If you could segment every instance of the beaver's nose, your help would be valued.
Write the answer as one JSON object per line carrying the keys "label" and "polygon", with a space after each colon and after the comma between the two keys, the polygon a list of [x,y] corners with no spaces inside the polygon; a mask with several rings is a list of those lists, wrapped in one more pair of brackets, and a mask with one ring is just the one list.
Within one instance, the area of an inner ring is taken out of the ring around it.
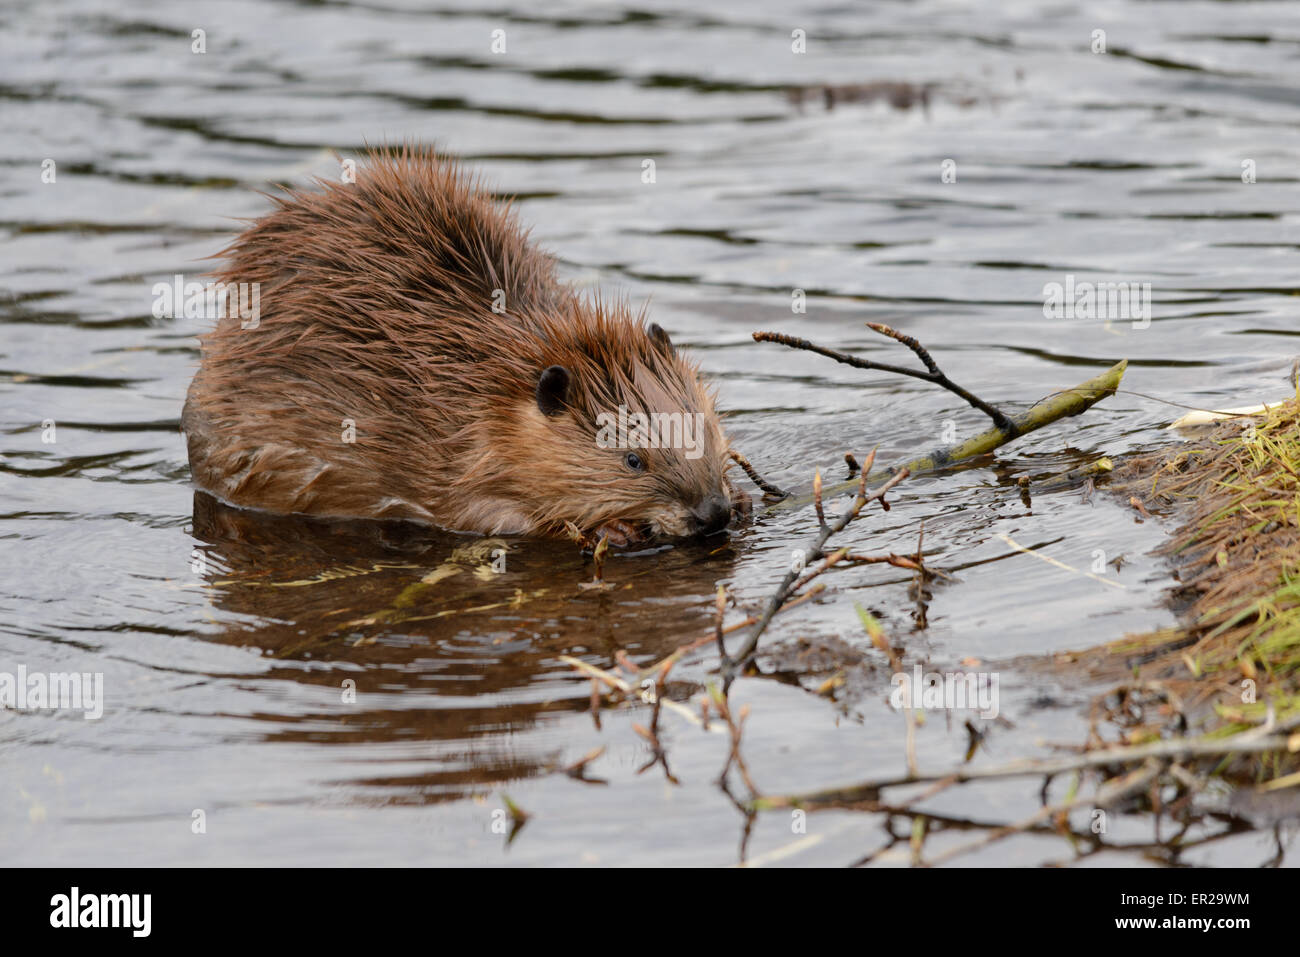
{"label": "beaver's nose", "polygon": [[722,495],[714,494],[703,499],[692,511],[696,524],[696,529],[699,534],[708,535],[721,531],[729,524],[731,516],[731,509],[729,500]]}

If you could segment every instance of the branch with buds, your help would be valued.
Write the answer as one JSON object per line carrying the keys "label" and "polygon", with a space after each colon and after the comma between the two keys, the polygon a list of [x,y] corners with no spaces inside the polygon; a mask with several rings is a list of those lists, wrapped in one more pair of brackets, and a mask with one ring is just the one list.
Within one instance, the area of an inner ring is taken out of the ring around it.
{"label": "branch with buds", "polygon": [[913,351],[925,367],[925,371],[863,359],[815,344],[805,339],[774,332],[755,332],[752,337],[758,342],[774,342],[798,349],[817,353],[856,368],[880,371],[916,378],[938,385],[957,395],[969,404],[988,415],[996,427],[1010,439],[1020,434],[1019,428],[1009,415],[953,382],[940,368],[928,351],[915,339],[881,323],[867,323],[868,328],[901,343]]}
{"label": "branch with buds", "polygon": [[[819,522],[819,532],[812,544],[804,550],[804,567],[825,558],[824,550],[828,540],[845,529],[860,513],[868,503],[878,501],[884,509],[890,508],[885,496],[892,488],[907,478],[908,470],[904,468],[895,473],[875,490],[868,492],[866,487],[868,475],[875,458],[874,449],[863,465],[860,475],[857,494],[852,502],[833,524],[826,522],[822,503],[820,473],[815,477],[814,492]],[[761,637],[773,618],[789,602],[794,593],[835,562],[828,561],[825,567],[809,575],[801,575],[803,568],[791,568],[768,602],[760,618],[737,652],[730,656],[722,654],[722,671],[728,685],[735,676],[740,673],[753,657]]]}

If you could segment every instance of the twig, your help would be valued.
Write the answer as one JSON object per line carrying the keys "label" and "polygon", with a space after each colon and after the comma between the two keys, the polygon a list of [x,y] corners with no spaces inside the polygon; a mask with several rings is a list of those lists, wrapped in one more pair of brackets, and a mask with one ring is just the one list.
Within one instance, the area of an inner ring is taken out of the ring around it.
{"label": "twig", "polygon": [[[717,629],[715,624],[715,630],[680,646],[664,658],[640,669],[636,674],[636,682],[649,677],[657,670],[673,665],[686,655],[708,644],[717,642]],[[786,611],[810,600],[820,594],[824,587],[820,585],[809,592],[789,599],[783,604],[778,613]],[[759,616],[751,614],[743,620],[724,627],[720,630],[724,636],[751,626],[759,620]]]}
{"label": "twig", "polygon": [[[715,641],[721,659],[726,659],[726,649],[724,639],[724,618],[726,603],[726,587],[720,583],[717,588],[716,603],[715,634]],[[671,663],[660,666],[662,667],[671,667]]]}
{"label": "twig", "polygon": [[660,671],[653,690],[654,697],[652,710],[651,723],[648,729],[633,722],[632,729],[650,742],[653,757],[636,772],[640,774],[657,764],[662,765],[667,780],[674,785],[681,784],[672,773],[668,764],[666,751],[663,746],[659,734],[659,721],[662,705],[666,698],[666,678],[671,666]]}
{"label": "twig", "polygon": [[836,564],[847,557],[849,553],[849,547],[844,547],[824,558],[819,567],[809,572],[795,582],[788,590],[790,594],[796,594],[811,581],[827,571]]}
{"label": "twig", "polygon": [[1160,763],[1154,759],[1148,759],[1142,766],[1122,777],[1109,780],[1099,786],[1094,794],[1081,796],[1059,804],[1043,807],[1027,818],[1020,821],[995,830],[981,839],[949,849],[930,860],[927,866],[933,866],[955,857],[981,848],[1010,836],[1029,830],[1058,815],[1066,814],[1083,806],[1101,809],[1111,806],[1126,797],[1142,790],[1157,780],[1160,773]]}
{"label": "twig", "polygon": [[[828,539],[841,531],[856,518],[863,508],[872,501],[880,501],[883,507],[888,507],[884,495],[909,475],[906,468],[900,470],[873,492],[868,493],[865,488],[868,473],[875,457],[874,449],[862,468],[857,497],[833,525],[823,525],[814,544],[805,550],[804,564],[815,561],[823,555],[823,549]],[[792,568],[769,600],[761,618],[734,657],[722,660],[722,669],[728,683],[748,662],[756,650],[759,640],[774,616],[782,607],[799,575],[799,570]]]}
{"label": "twig", "polygon": [[815,470],[813,482],[813,490],[815,509],[818,521],[819,529],[825,529],[826,527],[822,496],[822,481],[820,468]]}
{"label": "twig", "polygon": [[506,839],[507,846],[511,844],[519,832],[533,815],[523,809],[514,802],[509,795],[504,792],[499,792],[511,820],[511,828]]}
{"label": "twig", "polygon": [[[873,646],[887,656],[894,674],[904,673],[902,659],[889,642],[879,621],[864,607],[855,603],[855,608]],[[919,773],[916,752],[916,722],[911,695],[907,695],[903,708],[905,724],[905,751],[909,776],[915,776]]]}
{"label": "twig", "polygon": [[1172,739],[1135,746],[1118,746],[1093,750],[1074,757],[1054,759],[1027,759],[989,768],[960,768],[936,774],[911,774],[806,794],[765,798],[762,809],[875,800],[880,791],[888,788],[953,779],[954,783],[970,781],[1059,774],[1076,770],[1143,761],[1149,758],[1174,758],[1300,751],[1300,739],[1295,735],[1278,734],[1242,741],[1243,734],[1227,738]]}
{"label": "twig", "polygon": [[923,346],[913,338],[880,323],[867,323],[872,330],[900,342],[914,352],[926,367],[926,372],[891,364],[862,359],[825,347],[819,346],[805,339],[772,332],[754,332],[753,337],[756,341],[774,342],[805,351],[811,351],[856,368],[887,372],[917,378],[939,386],[952,392],[990,417],[997,428],[1006,434],[1009,439],[1019,435],[1019,428],[1007,414],[976,396],[947,377]]}
{"label": "twig", "polygon": [[[1025,435],[1065,417],[1080,414],[1102,399],[1116,391],[1127,368],[1127,359],[1096,376],[1072,388],[1061,390],[1040,401],[1018,416],[1015,421],[1020,435]],[[989,453],[1011,440],[1000,428],[993,428],[962,442],[933,450],[904,464],[913,476],[946,468],[958,462]],[[779,509],[797,508],[811,503],[811,495],[790,496],[772,507]],[[851,490],[857,481],[845,481],[823,489],[823,495],[839,495]],[[870,477],[869,482],[880,481],[884,475]]]}
{"label": "twig", "polygon": [[730,450],[727,455],[742,468],[750,479],[765,493],[765,497],[773,501],[777,501],[787,498],[790,493],[767,481],[760,475],[745,456],[738,451]]}
{"label": "twig", "polygon": [[[618,676],[581,660],[568,655],[560,655],[558,659],[586,674],[602,681],[609,686],[626,694],[635,694],[635,689],[631,684]],[[669,698],[664,698],[662,706],[677,713],[696,726],[704,728],[704,723],[691,709]],[[715,730],[710,727],[704,730]]]}
{"label": "twig", "polygon": [[997,537],[1011,547],[1022,553],[1029,555],[1063,570],[1086,576],[1109,586],[1123,590],[1127,588],[1123,583],[1093,573],[1080,570],[1058,560],[1041,554],[1037,550],[1021,545],[1005,533],[1000,533]]}
{"label": "twig", "polygon": [[922,574],[928,577],[936,577],[952,583],[957,580],[947,572],[927,565],[923,560],[922,547],[924,525],[922,521],[917,551],[908,557],[894,553],[874,556],[856,553],[844,549],[847,553],[840,560],[852,564],[886,564]]}
{"label": "twig", "polygon": [[730,736],[731,747],[727,761],[719,778],[719,784],[725,787],[727,775],[733,763],[738,768],[743,781],[751,796],[751,801],[759,797],[761,793],[754,784],[740,750],[744,724],[750,713],[749,705],[742,706],[739,716],[739,722],[733,719],[726,689],[720,690],[714,685],[710,685],[709,694],[713,706],[724,720]]}
{"label": "twig", "polygon": [[596,778],[590,778],[586,776],[587,765],[603,755],[606,749],[602,746],[591,750],[586,755],[561,770],[570,777],[585,783],[598,784],[608,784],[607,780]]}
{"label": "twig", "polygon": [[596,590],[608,590],[614,586],[604,580],[604,565],[609,547],[609,538],[608,534],[602,534],[594,549],[592,556],[594,565],[594,576],[592,582],[579,582],[578,587],[583,589]]}

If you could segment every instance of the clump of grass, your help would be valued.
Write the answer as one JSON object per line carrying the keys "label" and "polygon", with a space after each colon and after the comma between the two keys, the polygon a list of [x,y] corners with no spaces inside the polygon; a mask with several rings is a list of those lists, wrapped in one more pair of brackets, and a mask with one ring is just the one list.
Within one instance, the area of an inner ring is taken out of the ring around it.
{"label": "clump of grass", "polygon": [[[1133,669],[1133,686],[1158,686],[1164,697],[1166,717],[1173,701],[1181,719],[1193,719],[1211,733],[1227,735],[1265,724],[1291,726],[1300,718],[1300,401],[1294,399],[1258,418],[1231,420],[1190,445],[1129,460],[1116,473],[1111,488],[1135,498],[1150,512],[1177,512],[1184,521],[1164,551],[1176,562],[1182,584],[1174,598],[1181,612],[1180,627],[1126,638],[1101,648],[1102,657],[1121,658]],[[1282,772],[1282,762],[1270,762],[1265,776]]]}

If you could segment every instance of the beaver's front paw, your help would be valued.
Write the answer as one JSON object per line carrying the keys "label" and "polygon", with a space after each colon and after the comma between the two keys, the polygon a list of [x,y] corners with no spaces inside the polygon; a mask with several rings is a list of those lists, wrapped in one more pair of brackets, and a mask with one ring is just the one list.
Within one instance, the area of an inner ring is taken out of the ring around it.
{"label": "beaver's front paw", "polygon": [[599,527],[594,536],[597,541],[603,536],[608,538],[609,544],[621,547],[639,543],[645,538],[640,529],[635,523],[622,520],[615,520]]}
{"label": "beaver's front paw", "polygon": [[752,499],[749,493],[741,489],[728,479],[724,479],[724,483],[733,519],[746,520],[750,517],[752,510]]}

